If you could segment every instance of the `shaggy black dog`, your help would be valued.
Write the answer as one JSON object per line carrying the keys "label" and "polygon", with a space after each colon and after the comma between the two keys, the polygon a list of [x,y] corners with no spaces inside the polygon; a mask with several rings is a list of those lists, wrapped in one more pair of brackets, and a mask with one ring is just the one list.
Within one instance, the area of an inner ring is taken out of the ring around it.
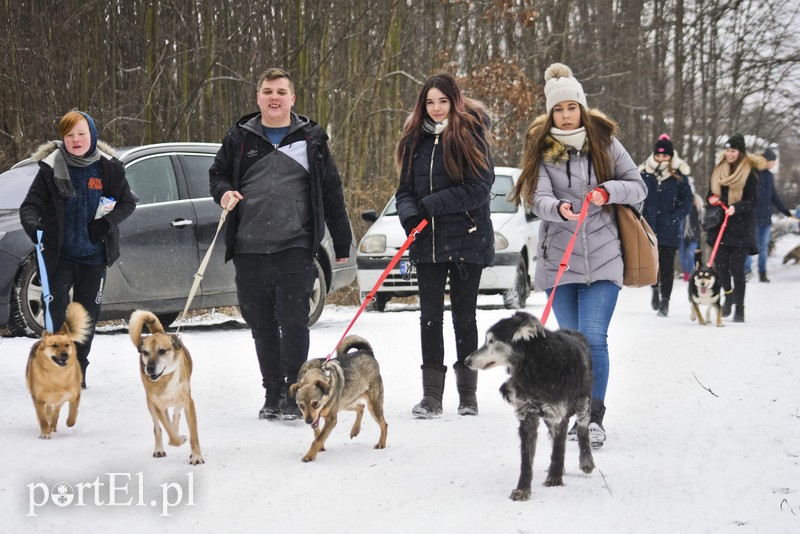
{"label": "shaggy black dog", "polygon": [[591,473],[594,468],[588,430],[592,384],[592,369],[588,343],[582,333],[571,330],[547,331],[538,319],[524,312],[518,312],[511,317],[499,321],[487,331],[485,344],[467,358],[465,364],[475,370],[487,369],[497,366],[506,366],[511,376],[502,386],[500,390],[505,400],[513,406],[520,422],[519,431],[521,443],[521,466],[518,484],[511,494],[511,500],[527,500],[531,493],[532,468],[540,417],[544,420],[553,442],[551,459],[545,486],[563,486],[564,459],[569,417],[577,414],[577,432],[581,471]]}

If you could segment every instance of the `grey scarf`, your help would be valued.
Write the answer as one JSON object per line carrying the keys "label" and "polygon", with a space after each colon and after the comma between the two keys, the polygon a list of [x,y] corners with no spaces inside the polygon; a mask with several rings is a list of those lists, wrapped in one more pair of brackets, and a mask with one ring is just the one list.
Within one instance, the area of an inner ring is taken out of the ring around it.
{"label": "grey scarf", "polygon": [[81,157],[75,156],[69,153],[64,146],[63,141],[55,141],[59,152],[55,155],[53,168],[55,183],[60,194],[65,197],[72,197],[76,195],[70,179],[68,167],[86,167],[98,161],[101,156],[99,150],[95,149],[91,155]]}
{"label": "grey scarf", "polygon": [[437,135],[441,133],[446,127],[449,123],[448,119],[444,119],[441,123],[437,123],[433,121],[430,117],[426,115],[423,119],[421,126],[422,131],[432,135]]}

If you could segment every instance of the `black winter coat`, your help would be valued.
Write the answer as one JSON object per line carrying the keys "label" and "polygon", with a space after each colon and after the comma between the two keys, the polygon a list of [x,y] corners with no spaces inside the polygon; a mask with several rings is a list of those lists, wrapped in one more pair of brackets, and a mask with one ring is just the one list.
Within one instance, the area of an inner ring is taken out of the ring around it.
{"label": "black winter coat", "polygon": [[[55,272],[64,238],[65,213],[66,199],[58,191],[55,183],[53,169],[41,160],[40,168],[20,208],[19,214],[22,226],[34,243],[36,243],[36,232],[39,225],[43,226],[43,255],[49,277]],[[119,232],[118,225],[128,217],[135,209],[136,201],[125,178],[124,165],[115,158],[101,157],[97,162],[101,179],[103,183],[103,196],[115,198],[116,202],[114,209],[103,217],[109,224],[109,229],[105,239],[106,265],[111,266],[119,257]]]}
{"label": "black winter coat", "polygon": [[[721,245],[729,247],[741,247],[748,248],[750,256],[758,253],[755,237],[755,209],[758,186],[758,177],[754,168],[750,173],[744,187],[742,199],[734,204],[736,213],[728,218],[728,222],[721,240]],[[724,219],[724,214],[717,225],[707,231],[706,239],[709,246],[713,247]],[[722,186],[720,198],[728,206],[728,187]],[[719,206],[706,205],[706,210],[722,210]],[[712,195],[712,191],[708,191],[706,198]]]}
{"label": "black winter coat", "polygon": [[[494,172],[491,154],[489,158],[489,168],[477,174],[472,173],[465,163],[463,184],[449,176],[445,168],[442,147],[438,136],[422,132],[411,160],[404,161],[396,196],[397,208],[400,221],[405,227],[408,221],[420,216],[421,204],[431,217],[429,232],[427,227],[411,244],[409,258],[416,263],[433,263],[450,261],[488,265],[494,261],[494,233],[491,219],[489,198],[494,178]],[[478,145],[486,143],[482,139]]]}
{"label": "black winter coat", "polygon": [[[297,139],[305,139],[310,170],[310,198],[314,219],[312,244],[315,255],[324,236],[326,223],[331,236],[337,259],[349,257],[352,234],[344,200],[341,179],[327,144],[328,136],[319,125],[305,117],[293,113],[292,122],[305,122],[302,127],[288,134],[281,144],[288,144]],[[239,190],[240,164],[244,150],[259,149],[268,152],[277,149],[267,140],[244,127],[251,119],[261,113],[254,113],[242,117],[227,133],[209,171],[210,192],[215,201],[219,204],[223,195],[230,190]],[[237,217],[228,217],[225,238],[226,252],[225,261],[232,259],[237,229]]]}
{"label": "black winter coat", "polygon": [[690,212],[693,200],[693,194],[687,178],[679,179],[672,177],[659,182],[654,174],[643,172],[641,174],[648,190],[647,196],[644,202],[643,215],[655,233],[658,240],[658,246],[678,248],[681,243],[681,223]]}

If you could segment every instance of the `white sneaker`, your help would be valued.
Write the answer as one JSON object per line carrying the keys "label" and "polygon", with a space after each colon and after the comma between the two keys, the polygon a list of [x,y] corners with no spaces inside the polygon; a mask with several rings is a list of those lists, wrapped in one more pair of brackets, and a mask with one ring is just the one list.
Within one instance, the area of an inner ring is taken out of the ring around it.
{"label": "white sneaker", "polygon": [[592,448],[596,449],[602,447],[606,439],[606,434],[603,427],[598,423],[594,422],[590,422],[588,428],[590,441]]}

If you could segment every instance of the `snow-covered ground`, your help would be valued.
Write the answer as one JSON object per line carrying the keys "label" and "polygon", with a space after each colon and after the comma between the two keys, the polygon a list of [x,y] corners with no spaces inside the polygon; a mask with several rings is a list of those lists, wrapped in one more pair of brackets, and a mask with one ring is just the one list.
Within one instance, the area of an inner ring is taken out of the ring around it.
{"label": "snow-covered ground", "polygon": [[[478,417],[459,417],[453,377],[448,373],[444,417],[430,421],[413,420],[409,410],[420,398],[418,312],[413,306],[390,304],[386,313],[365,313],[352,331],[367,338],[374,346],[386,386],[387,449],[373,450],[379,428],[367,415],[360,436],[348,439],[353,414],[345,412],[316,463],[301,463],[313,433],[301,422],[265,422],[255,418],[264,398],[249,331],[238,326],[216,327],[214,319],[183,327],[182,335],[194,358],[193,389],[205,466],[188,466],[189,447],[167,448],[167,458],[152,459],[153,431],[138,373],[137,354],[123,329],[98,333],[76,427],[67,429],[62,418],[58,433],[49,441],[37,439],[38,427],[23,375],[31,339],[0,338],[0,532],[55,532],[73,528],[85,532],[141,532],[154,527],[180,532],[458,533],[593,532],[625,533],[800,532],[800,351],[797,334],[800,317],[800,265],[781,265],[784,253],[800,243],[800,235],[782,237],[768,267],[772,283],[748,283],[746,323],[716,328],[690,322],[685,282],[676,281],[669,318],[658,318],[649,306],[650,289],[623,289],[610,331],[611,371],[605,425],[609,436],[605,447],[595,452],[596,471],[588,476],[578,470],[576,443],[568,443],[565,487],[544,488],[550,442],[542,431],[534,467],[533,497],[529,502],[512,502],[508,497],[518,478],[519,452],[516,419],[497,391],[505,372],[499,368],[480,374]],[[355,312],[355,307],[328,308],[312,331],[311,356],[324,356],[331,350]],[[508,314],[497,297],[481,297],[478,319],[482,330]],[[542,292],[534,294],[526,310],[539,316],[546,301]],[[71,504],[58,507],[50,497],[62,483]],[[451,331],[447,358],[455,357]]]}

